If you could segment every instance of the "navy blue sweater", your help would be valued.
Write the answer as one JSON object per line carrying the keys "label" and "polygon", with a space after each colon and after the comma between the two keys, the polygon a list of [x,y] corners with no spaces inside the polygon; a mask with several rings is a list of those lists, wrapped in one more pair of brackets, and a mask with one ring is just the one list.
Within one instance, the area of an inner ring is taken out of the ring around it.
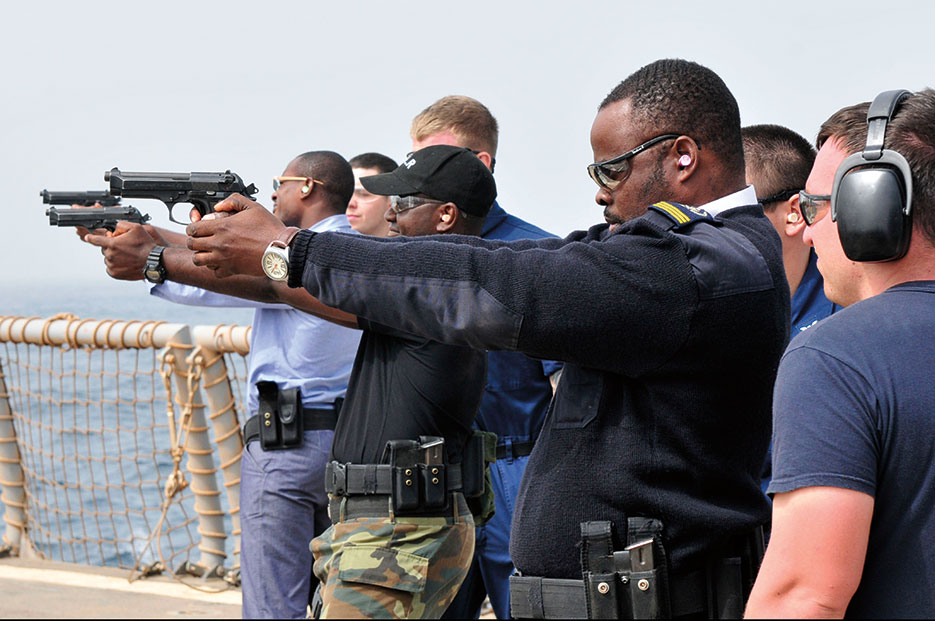
{"label": "navy blue sweater", "polygon": [[435,340],[487,349],[510,349],[567,362],[558,392],[526,471],[518,497],[511,538],[511,557],[523,574],[553,577],[580,577],[577,547],[581,521],[608,519],[622,525],[628,516],[643,515],[662,519],[671,566],[676,571],[693,569],[729,539],[768,519],[769,505],[759,488],[759,475],[770,434],[771,393],[778,362],[788,337],[789,295],[781,258],[780,240],[758,205],[733,209],[671,229],[656,212],[624,224],[610,234],[606,224],[559,239],[499,242],[456,236],[384,240],[337,234],[300,233],[293,244],[290,285],[302,284],[325,304]]}

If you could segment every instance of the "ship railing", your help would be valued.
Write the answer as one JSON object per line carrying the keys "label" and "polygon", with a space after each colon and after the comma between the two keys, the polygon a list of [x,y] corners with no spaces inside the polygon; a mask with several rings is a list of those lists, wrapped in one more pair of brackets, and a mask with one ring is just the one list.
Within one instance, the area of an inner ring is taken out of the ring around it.
{"label": "ship railing", "polygon": [[0,553],[94,565],[111,565],[129,569],[131,579],[164,570],[238,580],[240,544],[240,462],[243,446],[239,425],[251,328],[237,325],[199,326],[154,321],[92,320],[64,314],[48,318],[0,316],[0,506],[5,524]]}

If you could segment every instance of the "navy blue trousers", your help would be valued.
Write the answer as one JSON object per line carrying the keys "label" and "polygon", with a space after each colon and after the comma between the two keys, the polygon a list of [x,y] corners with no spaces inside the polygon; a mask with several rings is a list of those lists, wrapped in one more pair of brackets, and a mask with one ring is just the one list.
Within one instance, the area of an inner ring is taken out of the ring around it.
{"label": "navy blue trousers", "polygon": [[495,495],[496,513],[486,525],[476,528],[475,553],[469,572],[456,597],[442,617],[446,619],[478,618],[485,595],[489,597],[495,613],[499,619],[510,619],[509,588],[509,577],[515,569],[509,554],[510,527],[519,485],[529,457],[499,459],[491,465],[491,477]]}

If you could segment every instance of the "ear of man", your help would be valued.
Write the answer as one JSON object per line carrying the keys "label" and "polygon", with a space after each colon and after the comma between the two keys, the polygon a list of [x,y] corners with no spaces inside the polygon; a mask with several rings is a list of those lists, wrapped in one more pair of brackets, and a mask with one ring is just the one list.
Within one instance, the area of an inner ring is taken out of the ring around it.
{"label": "ear of man", "polygon": [[485,151],[479,151],[476,155],[477,158],[481,160],[488,169],[492,169],[492,163],[493,159],[491,155]]}
{"label": "ear of man", "polygon": [[781,208],[786,214],[784,218],[784,232],[789,237],[794,237],[800,235],[804,231],[805,223],[799,204],[799,195],[795,194],[782,204]]}
{"label": "ear of man", "polygon": [[677,177],[678,181],[683,182],[687,181],[695,172],[699,165],[699,149],[694,140],[687,136],[681,136],[675,140],[670,152],[674,157],[677,173]]}
{"label": "ear of man", "polygon": [[436,233],[448,233],[455,229],[458,224],[460,219],[457,207],[454,203],[449,202],[438,206],[437,211],[438,221],[436,225]]}

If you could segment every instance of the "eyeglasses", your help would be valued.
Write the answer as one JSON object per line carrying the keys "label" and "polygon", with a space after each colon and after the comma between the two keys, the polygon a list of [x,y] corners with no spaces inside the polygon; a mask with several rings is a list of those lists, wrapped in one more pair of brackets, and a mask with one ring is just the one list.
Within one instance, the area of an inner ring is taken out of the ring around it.
{"label": "eyeglasses", "polygon": [[273,177],[273,187],[274,191],[277,191],[283,182],[292,181],[300,181],[305,183],[310,186],[315,183],[324,186],[324,182],[308,177],[280,176]]}
{"label": "eyeglasses", "polygon": [[592,179],[601,187],[611,191],[628,178],[632,169],[629,159],[653,146],[667,139],[678,138],[679,134],[664,134],[651,139],[622,154],[610,159],[588,165],[588,172]]}
{"label": "eyeglasses", "polygon": [[[817,195],[809,194],[803,190],[799,192],[799,204],[802,215],[806,225],[811,225],[823,218],[826,214],[830,205],[831,195]],[[823,203],[828,203],[823,209],[819,206]],[[818,214],[821,209],[821,215]]]}
{"label": "eyeglasses", "polygon": [[770,203],[779,202],[783,202],[788,200],[799,193],[799,190],[787,189],[762,198],[758,197],[757,201],[761,204],[765,205]]}
{"label": "eyeglasses", "polygon": [[402,197],[393,195],[389,197],[390,199],[390,209],[396,214],[406,211],[425,204],[444,204],[445,201],[423,198],[416,196],[410,196]]}

